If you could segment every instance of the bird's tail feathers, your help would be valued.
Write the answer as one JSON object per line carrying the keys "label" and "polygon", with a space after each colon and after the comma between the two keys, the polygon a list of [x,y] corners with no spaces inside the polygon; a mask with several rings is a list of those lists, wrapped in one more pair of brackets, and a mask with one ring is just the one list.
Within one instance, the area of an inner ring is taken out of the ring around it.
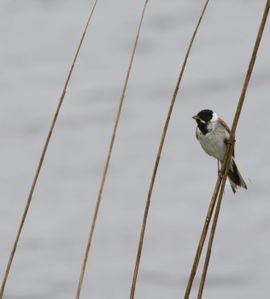
{"label": "bird's tail feathers", "polygon": [[245,181],[238,168],[234,159],[234,157],[232,157],[230,168],[228,173],[228,177],[231,185],[231,187],[234,193],[236,192],[237,188],[242,188],[247,189],[247,185]]}

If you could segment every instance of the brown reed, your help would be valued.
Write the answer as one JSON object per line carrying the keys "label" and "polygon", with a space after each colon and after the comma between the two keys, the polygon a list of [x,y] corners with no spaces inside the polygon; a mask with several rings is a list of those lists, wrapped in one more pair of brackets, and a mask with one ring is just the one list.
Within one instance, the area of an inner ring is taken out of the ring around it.
{"label": "brown reed", "polygon": [[[214,190],[208,209],[201,235],[198,245],[193,263],[188,282],[185,292],[184,299],[188,299],[189,297],[193,282],[194,279],[196,274],[199,262],[204,244],[208,229],[211,219],[212,215],[216,202],[216,195],[218,194],[220,187],[222,179],[222,176],[218,176],[214,189]],[[224,166],[221,170],[222,174],[224,170]]]}
{"label": "brown reed", "polygon": [[2,299],[4,294],[5,287],[17,247],[18,243],[28,212],[30,205],[32,201],[32,197],[36,186],[43,163],[47,150],[54,128],[61,108],[72,73],[80,51],[83,42],[91,19],[92,19],[93,14],[98,1],[96,0],[91,10],[85,26],[76,51],[70,68],[62,91],[57,107],[50,126],[48,134],[46,138],[45,142],[38,164],[31,186],[27,200],[19,226],[13,246],[10,255],[5,271],[4,277],[1,286],[0,295],[0,299]]}
{"label": "brown reed", "polygon": [[172,113],[176,99],[180,85],[185,69],[190,52],[197,32],[200,25],[208,4],[210,0],[206,0],[205,3],[196,26],[191,39],[185,56],[184,61],[181,67],[179,75],[170,105],[166,119],[163,130],[156,158],[152,175],[148,192],[144,213],[142,225],[140,235],[137,252],[136,260],[133,275],[132,283],[130,293],[130,299],[134,299],[136,287],[137,279],[139,268],[141,255],[143,246],[145,231],[151,200],[152,193],[159,164],[160,159],[164,143]]}
{"label": "brown reed", "polygon": [[118,108],[112,134],[110,143],[102,176],[99,190],[96,202],[94,213],[91,224],[89,230],[89,234],[86,246],[85,252],[81,269],[79,281],[77,287],[75,298],[79,299],[84,278],[86,267],[87,262],[91,246],[94,232],[97,218],[103,192],[108,170],[111,158],[113,147],[118,126],[125,97],[126,90],[128,85],[129,78],[135,55],[139,38],[144,17],[148,1],[146,0],[144,4],[135,40],[129,65],[124,84]]}
{"label": "brown reed", "polygon": [[199,287],[197,299],[201,299],[203,292],[208,268],[211,255],[211,252],[215,234],[217,224],[220,211],[223,194],[228,173],[229,165],[233,151],[233,145],[234,137],[241,111],[245,98],[246,93],[250,79],[254,66],[256,59],[256,57],[259,47],[263,33],[268,15],[270,7],[270,0],[266,0],[266,4],[255,43],[252,54],[249,64],[241,94],[239,100],[234,119],[231,131],[230,138],[230,148],[229,146],[225,167],[225,171],[223,177],[222,185],[221,185],[213,222],[210,234],[207,250],[205,261]]}

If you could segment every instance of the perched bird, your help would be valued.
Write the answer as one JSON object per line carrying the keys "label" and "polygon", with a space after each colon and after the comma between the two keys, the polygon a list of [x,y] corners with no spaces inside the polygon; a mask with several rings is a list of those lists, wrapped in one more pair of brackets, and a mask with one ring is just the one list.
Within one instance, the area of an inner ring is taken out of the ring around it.
{"label": "perched bird", "polygon": [[[230,135],[230,130],[227,125],[216,113],[208,109],[206,109],[201,111],[193,117],[197,123],[196,133],[196,137],[204,150],[208,155],[212,156],[218,160],[218,164],[223,161]],[[234,156],[234,148],[233,151],[233,155],[230,163],[230,167],[228,172],[228,176],[233,192],[235,193],[237,188],[240,187],[247,189],[247,186],[236,164]]]}

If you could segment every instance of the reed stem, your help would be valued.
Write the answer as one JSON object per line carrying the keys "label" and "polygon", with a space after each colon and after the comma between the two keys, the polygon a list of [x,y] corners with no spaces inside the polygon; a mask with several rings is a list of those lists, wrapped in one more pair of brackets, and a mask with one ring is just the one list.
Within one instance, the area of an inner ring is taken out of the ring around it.
{"label": "reed stem", "polygon": [[95,208],[94,213],[90,227],[85,251],[81,268],[79,280],[76,291],[75,298],[79,299],[80,297],[82,287],[85,273],[87,262],[91,247],[93,237],[97,219],[104,188],[111,158],[116,135],[118,127],[121,114],[127,88],[131,70],[133,63],[136,51],[139,38],[144,17],[148,1],[146,0],[142,11],[140,20],[132,52],[131,57],[126,76],[120,100],[112,133],[108,151],[106,158],[105,164],[102,175]]}
{"label": "reed stem", "polygon": [[12,248],[7,265],[5,271],[3,280],[1,285],[0,294],[0,299],[4,298],[3,297],[6,284],[12,264],[16,251],[17,247],[24,225],[32,200],[33,195],[39,176],[47,151],[52,134],[54,130],[57,119],[64,100],[67,88],[75,65],[83,42],[91,19],[92,19],[93,14],[98,1],[96,0],[92,8],[88,18],[81,37],[77,48],[70,68],[62,91],[58,104],[51,123],[41,154],[38,164],[30,189],[25,207],[23,213],[16,236]]}
{"label": "reed stem", "polygon": [[[245,79],[235,116],[231,132],[230,141],[232,142],[237,126],[243,104],[250,79],[255,63],[257,54],[262,37],[268,15],[270,7],[270,0],[266,0],[266,4],[262,18],[254,47],[252,53]],[[230,147],[228,151],[228,157],[224,175],[222,183],[220,190],[216,208],[213,222],[210,234],[206,256],[199,288],[197,299],[201,299],[203,292],[206,278],[213,244],[215,234],[223,196],[226,181],[228,173],[229,165],[233,151],[233,147],[230,142]]]}
{"label": "reed stem", "polygon": [[172,113],[180,85],[185,69],[190,52],[197,32],[200,25],[208,4],[209,0],[207,0],[200,15],[199,19],[196,26],[191,39],[185,56],[184,61],[181,67],[179,75],[173,95],[165,122],[157,154],[151,179],[147,197],[144,213],[141,229],[137,252],[136,260],[134,268],[131,288],[130,293],[130,299],[134,299],[135,293],[140,262],[143,245],[146,226],[149,211],[151,200],[152,193],[159,164],[164,143]]}

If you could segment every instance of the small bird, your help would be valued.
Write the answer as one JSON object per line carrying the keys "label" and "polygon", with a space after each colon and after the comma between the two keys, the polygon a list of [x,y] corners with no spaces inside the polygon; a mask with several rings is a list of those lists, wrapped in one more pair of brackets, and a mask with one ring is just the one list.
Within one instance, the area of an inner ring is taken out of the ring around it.
{"label": "small bird", "polygon": [[[204,150],[208,155],[212,156],[218,160],[218,172],[219,170],[219,162],[223,161],[230,135],[230,130],[226,123],[214,112],[208,109],[206,109],[201,111],[193,117],[197,123],[196,133],[196,137]],[[230,163],[230,167],[228,172],[228,176],[233,192],[235,193],[238,187],[247,189],[247,186],[236,164],[234,156],[234,148],[233,150],[233,155]]]}

